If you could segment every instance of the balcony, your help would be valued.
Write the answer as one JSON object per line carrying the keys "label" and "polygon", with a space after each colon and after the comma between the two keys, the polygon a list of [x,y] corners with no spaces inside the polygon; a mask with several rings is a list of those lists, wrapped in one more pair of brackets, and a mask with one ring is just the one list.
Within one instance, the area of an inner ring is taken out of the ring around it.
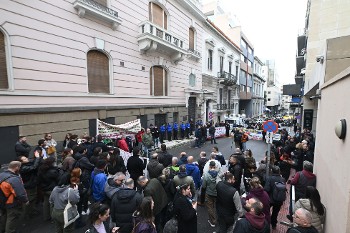
{"label": "balcony", "polygon": [[201,59],[201,53],[199,51],[189,48],[187,52],[188,53],[187,57],[188,55],[188,58],[198,61]]}
{"label": "balcony", "polygon": [[251,100],[252,98],[252,94],[249,92],[240,92],[239,95],[239,99],[242,100]]}
{"label": "balcony", "polygon": [[152,52],[156,51],[170,56],[172,61],[176,64],[180,61],[182,61],[187,53],[187,51],[183,48],[184,44],[183,40],[176,37],[171,33],[164,29],[148,21],[140,23],[140,34],[137,39],[139,44],[139,48],[141,52],[145,53],[146,52]]}
{"label": "balcony", "polygon": [[230,110],[234,109],[234,104],[217,104],[217,109],[218,111],[223,110]]}
{"label": "balcony", "polygon": [[236,85],[237,79],[238,78],[234,75],[227,72],[218,72],[218,76],[217,76],[219,80],[219,83],[223,84],[227,86],[231,86]]}
{"label": "balcony", "polygon": [[111,24],[113,30],[117,30],[118,26],[120,25],[122,21],[118,16],[118,12],[115,11],[111,9],[92,0],[77,0],[73,3],[73,7],[78,10],[78,14],[80,18],[84,18],[87,15],[91,15],[101,20]]}

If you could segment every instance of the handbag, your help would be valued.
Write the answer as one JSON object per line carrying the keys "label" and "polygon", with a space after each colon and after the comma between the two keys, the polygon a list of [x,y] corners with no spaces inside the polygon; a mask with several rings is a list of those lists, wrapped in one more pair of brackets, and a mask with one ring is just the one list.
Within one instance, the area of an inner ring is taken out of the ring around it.
{"label": "handbag", "polygon": [[68,202],[63,212],[64,222],[64,229],[72,223],[76,221],[79,217],[80,216],[78,212],[77,207],[76,205],[72,205],[69,200],[69,195],[71,188],[68,188]]}
{"label": "handbag", "polygon": [[55,146],[50,146],[49,148],[48,146],[47,152],[49,155],[55,153],[56,151],[56,150]]}

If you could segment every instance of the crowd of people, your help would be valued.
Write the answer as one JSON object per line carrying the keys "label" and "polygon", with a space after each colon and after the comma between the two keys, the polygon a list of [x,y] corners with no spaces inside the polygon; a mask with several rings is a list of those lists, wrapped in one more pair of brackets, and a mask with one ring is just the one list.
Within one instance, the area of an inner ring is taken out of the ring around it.
{"label": "crowd of people", "polygon": [[[134,233],[176,232],[191,233],[197,232],[197,206],[207,207],[209,227],[219,226],[220,232],[248,233],[255,232],[270,232],[270,228],[275,229],[278,223],[277,218],[283,202],[287,199],[286,188],[287,184],[295,185],[295,205],[291,205],[288,217],[294,224],[287,232],[317,232],[322,233],[326,211],[316,187],[316,176],[313,172],[313,157],[314,139],[310,131],[297,132],[293,137],[283,130],[281,140],[273,144],[268,167],[266,159],[257,164],[251,150],[247,148],[247,134],[241,130],[234,131],[235,150],[227,161],[216,145],[208,157],[203,150],[196,161],[193,156],[183,152],[178,156],[171,155],[161,140],[165,138],[160,135],[160,150],[149,155],[149,162],[142,157],[141,151],[157,145],[157,127],[152,125],[141,136],[141,141],[130,150],[125,136],[116,142],[103,140],[101,136],[97,136],[96,140],[86,135],[80,137],[68,133],[63,142],[63,151],[59,157],[56,149],[57,143],[50,134],[45,134],[44,138],[39,140],[32,156],[25,137],[20,137],[15,146],[17,159],[9,163],[8,170],[0,174],[1,232],[10,233],[16,232],[20,218],[30,218],[40,212],[37,203],[42,203],[43,220],[53,222],[57,232],[73,232],[76,228],[86,227],[88,232],[105,233],[109,232]],[[65,227],[64,211],[68,201],[76,206],[80,216],[74,223]],[[198,147],[204,141],[196,132],[207,126],[198,124],[195,134]],[[120,155],[120,149],[131,151],[132,155],[126,162]],[[83,221],[83,215],[89,215],[89,222]],[[290,178],[291,168],[297,172]],[[214,136],[211,144],[216,144]]]}

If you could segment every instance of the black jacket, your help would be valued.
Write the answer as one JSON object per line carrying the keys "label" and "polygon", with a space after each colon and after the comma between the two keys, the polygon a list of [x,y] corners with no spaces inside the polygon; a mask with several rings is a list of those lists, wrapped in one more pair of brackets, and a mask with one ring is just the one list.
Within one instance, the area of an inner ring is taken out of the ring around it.
{"label": "black jacket", "polygon": [[34,158],[34,160],[27,163],[24,163],[21,165],[20,172],[23,182],[25,190],[26,189],[31,189],[36,188],[38,183],[38,179],[37,175],[40,158]]}
{"label": "black jacket", "polygon": [[164,166],[156,159],[150,159],[149,164],[148,162],[147,168],[149,176],[150,179],[154,178],[158,178],[162,173],[162,171],[164,168]]}
{"label": "black jacket", "polygon": [[137,181],[138,177],[143,175],[143,170],[144,170],[146,165],[142,159],[138,156],[132,156],[128,159],[127,164],[127,169],[130,174],[130,177],[135,181]]}
{"label": "black jacket", "polygon": [[237,191],[234,187],[233,184],[231,184],[225,181],[221,181],[216,184],[217,195],[216,205],[217,213],[218,213],[222,216],[227,217],[231,217],[232,217],[232,219],[237,211],[233,199],[234,196]]}
{"label": "black jacket", "polygon": [[113,197],[111,204],[111,214],[112,222],[116,222],[116,226],[120,227],[119,232],[122,233],[129,233],[131,232],[133,228],[132,215],[134,211],[138,208],[142,201],[142,195],[135,190],[129,189],[130,188],[126,188],[118,191]]}
{"label": "black jacket", "polygon": [[29,156],[29,152],[31,151],[31,146],[25,142],[20,143],[22,142],[17,141],[15,145],[15,149],[17,157],[18,156],[23,155],[27,157]]}
{"label": "black jacket", "polygon": [[59,179],[59,169],[56,167],[50,167],[49,169],[44,171],[39,169],[38,176],[38,180],[39,186],[40,186],[42,191],[51,191],[53,190],[55,186],[57,186]]}
{"label": "black jacket", "polygon": [[126,169],[124,161],[122,157],[118,155],[116,158],[116,160],[113,164],[111,163],[110,162],[107,166],[107,172],[112,175],[116,174],[118,172],[123,172],[124,174],[126,173]]}
{"label": "black jacket", "polygon": [[158,153],[158,159],[159,163],[163,164],[164,167],[167,167],[171,165],[172,164],[172,160],[173,156],[166,151],[162,151]]}
{"label": "black jacket", "polygon": [[177,194],[179,196],[175,197],[174,206],[174,213],[176,214],[178,221],[178,229],[177,233],[197,233],[197,216],[196,211],[192,206],[192,205],[188,199],[184,196],[181,194]]}
{"label": "black jacket", "polygon": [[240,192],[240,187],[242,175],[242,169],[240,165],[240,164],[236,163],[238,164],[232,165],[230,164],[228,169],[230,173],[232,173],[235,178],[235,181],[233,186],[235,187],[238,192]]}
{"label": "black jacket", "polygon": [[274,186],[275,182],[286,182],[285,179],[278,174],[271,174],[271,176],[267,177],[266,182],[264,188],[265,191],[269,194],[270,200],[271,203],[275,203],[272,197]]}
{"label": "black jacket", "polygon": [[288,229],[287,232],[288,233],[318,233],[317,229],[314,227],[313,226],[309,227],[302,227],[296,226],[298,227],[293,227]]}
{"label": "black jacket", "polygon": [[94,168],[94,166],[85,155],[81,155],[78,153],[73,156],[73,158],[77,161],[75,165],[75,167],[79,167],[82,171],[82,175],[81,175],[80,179],[83,184],[85,188],[89,188],[90,184],[91,174]]}

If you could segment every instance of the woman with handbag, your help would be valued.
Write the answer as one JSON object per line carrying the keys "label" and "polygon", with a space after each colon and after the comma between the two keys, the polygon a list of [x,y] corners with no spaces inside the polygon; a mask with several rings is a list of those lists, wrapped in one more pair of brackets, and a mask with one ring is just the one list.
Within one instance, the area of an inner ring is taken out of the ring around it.
{"label": "woman with handbag", "polygon": [[[50,196],[49,201],[53,207],[51,215],[56,227],[56,233],[69,233],[74,232],[74,221],[79,217],[79,213],[77,212],[76,203],[78,203],[80,198],[78,188],[79,178],[75,177],[70,177],[70,185],[56,186],[53,190]],[[69,214],[73,217],[70,223],[67,227],[68,222],[67,221],[67,211],[72,212]],[[67,209],[68,205],[72,207],[71,209]]]}
{"label": "woman with handbag", "polygon": [[134,227],[132,233],[157,233],[154,221],[153,209],[154,207],[154,202],[152,198],[152,197],[147,196],[149,197],[144,197],[140,205],[138,210],[133,214],[134,222]]}
{"label": "woman with handbag", "polygon": [[105,204],[95,203],[89,208],[91,209],[90,213],[91,227],[85,232],[88,233],[117,233],[119,229],[119,227],[113,227],[111,230],[109,226],[110,220],[110,210],[109,206]]}

